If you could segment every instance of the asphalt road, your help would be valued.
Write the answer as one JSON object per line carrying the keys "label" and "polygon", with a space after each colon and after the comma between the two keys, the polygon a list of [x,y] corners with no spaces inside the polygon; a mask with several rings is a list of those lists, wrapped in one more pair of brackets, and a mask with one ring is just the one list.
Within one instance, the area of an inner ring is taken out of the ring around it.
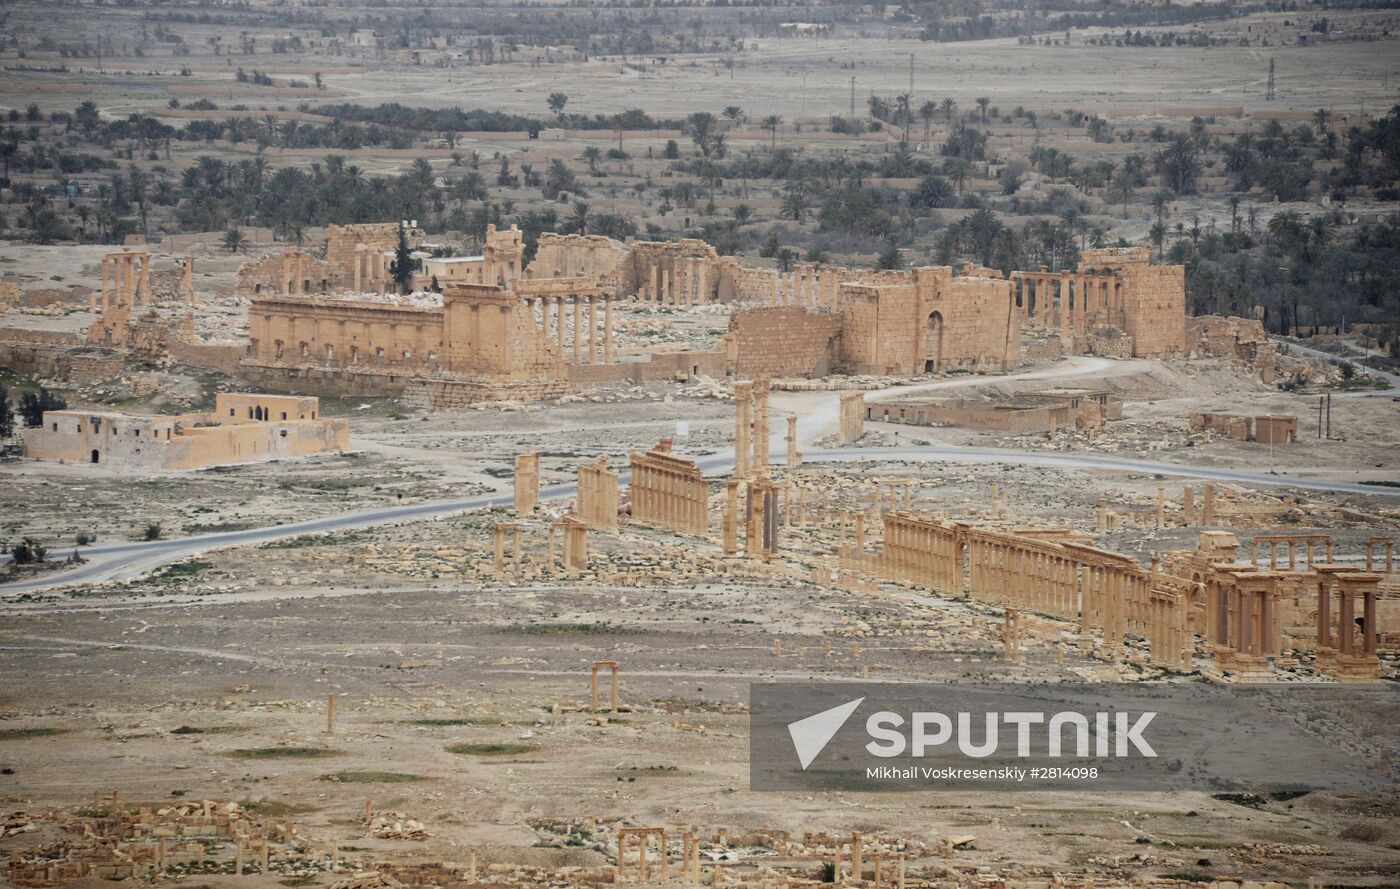
{"label": "asphalt road", "polygon": [[[1139,473],[1337,493],[1400,497],[1400,488],[1373,486],[1286,475],[1183,465],[1091,454],[1074,454],[971,447],[927,446],[815,449],[806,446],[837,424],[839,417],[839,393],[822,393],[819,403],[807,406],[799,417],[798,432],[804,463],[880,461],[941,462],[990,465],[1038,466],[1093,471]],[[508,492],[463,499],[437,501],[346,513],[282,525],[148,542],[115,543],[81,548],[85,563],[69,570],[21,582],[0,585],[0,598],[79,584],[128,579],[209,550],[259,544],[304,534],[332,532],[437,517],[459,512],[511,504],[514,496]],[[874,403],[910,394],[1013,381],[1073,379],[1131,372],[1140,361],[1122,361],[1093,357],[1074,357],[1049,367],[992,378],[971,376],[898,386],[869,393],[866,401]],[[695,461],[707,475],[726,474],[734,465],[732,447]],[[542,487],[541,499],[570,498],[577,492],[574,483]],[[784,430],[775,427],[770,440],[770,454],[785,454]],[[1337,357],[1290,344],[1290,348],[1329,358]],[[1381,374],[1399,386],[1400,377]],[[629,482],[629,473],[621,473],[620,484]]]}
{"label": "asphalt road", "polygon": [[[0,596],[12,596],[70,585],[133,578],[154,569],[209,550],[258,544],[303,534],[342,531],[409,520],[418,520],[513,503],[513,494],[504,493],[457,500],[438,501],[340,514],[299,522],[236,531],[149,542],[134,542],[93,546],[81,549],[86,562],[74,569],[0,587]],[[879,461],[941,462],[1053,467],[1080,470],[1139,473],[1339,493],[1400,496],[1400,489],[1273,474],[1180,465],[1097,455],[1034,452],[1002,449],[928,446],[805,450],[802,459],[809,463]],[[733,468],[732,453],[721,453],[697,460],[707,475],[723,474]],[[575,494],[575,484],[542,487],[541,499],[569,498]],[[623,472],[619,480],[626,484],[629,475]]]}

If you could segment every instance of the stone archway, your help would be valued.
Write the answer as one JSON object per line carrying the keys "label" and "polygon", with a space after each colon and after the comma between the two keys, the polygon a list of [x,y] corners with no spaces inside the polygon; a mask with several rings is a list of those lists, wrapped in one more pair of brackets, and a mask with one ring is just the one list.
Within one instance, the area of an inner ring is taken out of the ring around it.
{"label": "stone archway", "polygon": [[90,455],[90,462],[93,464],[98,464],[100,461],[100,453],[98,449],[92,449]]}
{"label": "stone archway", "polygon": [[927,318],[924,336],[924,350],[922,371],[926,373],[935,373],[942,370],[944,361],[943,350],[944,322],[940,312],[934,310]]}

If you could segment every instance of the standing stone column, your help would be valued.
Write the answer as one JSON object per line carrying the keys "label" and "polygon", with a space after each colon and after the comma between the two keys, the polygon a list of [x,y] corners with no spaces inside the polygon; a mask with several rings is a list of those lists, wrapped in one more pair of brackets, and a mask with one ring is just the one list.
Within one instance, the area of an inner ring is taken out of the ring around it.
{"label": "standing stone column", "polygon": [[753,389],[753,384],[748,382],[734,383],[735,415],[735,431],[734,436],[735,468],[734,473],[736,478],[748,478],[750,471],[750,430]]}
{"label": "standing stone column", "polygon": [[141,253],[141,305],[151,305],[151,257],[150,253]]}
{"label": "standing stone column", "polygon": [[613,360],[613,298],[609,295],[604,295],[603,345],[603,363],[611,364]]}
{"label": "standing stone column", "polygon": [[575,294],[572,298],[573,342],[573,363],[579,365],[582,347],[582,309],[579,296]]}
{"label": "standing stone column", "polygon": [[723,524],[723,547],[726,555],[734,555],[738,553],[737,538],[737,532],[739,493],[740,482],[738,478],[732,478],[726,481],[726,503]]}
{"label": "standing stone column", "polygon": [[754,382],[754,405],[755,409],[754,430],[754,449],[753,470],[759,478],[767,478],[771,458],[769,436],[769,380],[763,379]]}
{"label": "standing stone column", "polygon": [[588,363],[597,365],[599,358],[597,328],[597,295],[590,295],[588,305]]}

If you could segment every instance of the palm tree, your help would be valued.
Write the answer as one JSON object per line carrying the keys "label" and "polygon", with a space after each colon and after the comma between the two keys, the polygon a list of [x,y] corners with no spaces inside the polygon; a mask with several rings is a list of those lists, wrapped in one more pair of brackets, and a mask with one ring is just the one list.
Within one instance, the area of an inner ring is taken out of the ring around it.
{"label": "palm tree", "polygon": [[740,107],[731,105],[726,107],[723,111],[722,114],[725,118],[736,121],[740,120],[744,114]]}
{"label": "palm tree", "polygon": [[978,97],[975,101],[975,103],[979,109],[981,122],[985,126],[987,117],[987,113],[990,102],[989,98],[984,96],[985,97]]}
{"label": "palm tree", "polygon": [[1334,221],[1330,216],[1315,216],[1308,220],[1307,226],[1312,244],[1319,248],[1327,247],[1332,240]]}
{"label": "palm tree", "polygon": [[596,172],[598,162],[601,158],[601,152],[599,148],[595,146],[588,146],[583,151],[583,157],[589,165],[590,171]]}
{"label": "palm tree", "polygon": [[1151,225],[1149,235],[1152,242],[1157,248],[1159,262],[1163,257],[1163,247],[1166,235],[1166,227],[1163,222],[1159,221]]}
{"label": "palm tree", "polygon": [[938,109],[938,104],[930,99],[920,106],[919,112],[924,124],[924,142],[928,144],[930,137],[930,132],[931,122]]}
{"label": "palm tree", "polygon": [[1128,216],[1128,204],[1133,194],[1136,183],[1135,178],[1125,166],[1113,180],[1113,189],[1115,194],[1121,197],[1124,218]]}
{"label": "palm tree", "polygon": [[959,195],[963,194],[964,183],[970,172],[970,164],[964,157],[948,158],[945,163],[944,170],[945,174],[957,184]]}
{"label": "palm tree", "polygon": [[945,97],[941,103],[941,107],[945,115],[948,125],[951,127],[952,116],[957,107],[957,103],[955,99],[951,97]]}
{"label": "palm tree", "polygon": [[803,218],[808,207],[808,201],[803,189],[799,188],[792,188],[787,193],[782,203],[781,209],[782,215],[800,224],[803,222]]}
{"label": "palm tree", "polygon": [[776,133],[778,129],[783,123],[783,119],[777,115],[768,115],[762,122],[763,129],[769,129],[771,138],[770,150],[775,150],[776,146]]}
{"label": "palm tree", "polygon": [[236,227],[232,227],[225,232],[221,239],[221,246],[230,253],[235,253],[242,252],[246,247],[246,237],[242,231]]}
{"label": "palm tree", "polygon": [[575,199],[572,204],[572,211],[566,222],[567,227],[572,231],[581,235],[586,235],[588,226],[591,216],[591,208],[587,202]]}
{"label": "palm tree", "polygon": [[1326,133],[1330,125],[1331,113],[1328,109],[1320,108],[1313,113],[1313,119],[1319,135]]}
{"label": "palm tree", "polygon": [[1167,205],[1171,199],[1171,193],[1164,190],[1159,190],[1153,196],[1152,201],[1155,215],[1158,223],[1163,223],[1165,211]]}

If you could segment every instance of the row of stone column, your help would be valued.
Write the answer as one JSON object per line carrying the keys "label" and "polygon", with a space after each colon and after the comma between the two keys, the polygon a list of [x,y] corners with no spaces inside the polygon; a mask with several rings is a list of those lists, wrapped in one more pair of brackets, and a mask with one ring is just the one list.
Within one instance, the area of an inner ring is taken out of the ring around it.
{"label": "row of stone column", "polygon": [[[1377,603],[1380,574],[1339,565],[1314,566],[1317,574],[1317,665],[1319,670],[1340,679],[1371,680],[1379,677]],[[1361,602],[1361,627],[1357,629],[1357,599]]]}
{"label": "row of stone column", "polygon": [[1300,543],[1304,547],[1304,567],[1310,569],[1315,565],[1315,545],[1321,545],[1325,552],[1325,562],[1331,563],[1333,554],[1333,543],[1330,537],[1323,535],[1260,535],[1251,540],[1250,564],[1258,564],[1258,552],[1261,544],[1267,546],[1269,558],[1269,569],[1279,568],[1279,547],[1283,546],[1289,571],[1297,568],[1297,548]]}
{"label": "row of stone column", "polygon": [[599,455],[594,464],[580,464],[578,468],[577,491],[577,513],[580,520],[592,527],[612,532],[618,532],[619,476],[607,468],[607,458]]}
{"label": "row of stone column", "polygon": [[839,299],[840,276],[837,268],[807,264],[798,264],[788,273],[779,271],[776,275],[770,301],[773,306],[798,306],[811,308],[824,307],[837,307]]}
{"label": "row of stone column", "polygon": [[[352,264],[352,276],[353,292],[360,293],[370,291],[382,293],[386,292],[389,278],[388,271],[388,262],[385,255],[382,251],[359,244],[355,248]],[[297,282],[302,281],[300,259],[298,256],[298,265]],[[284,253],[284,281],[286,278],[286,259]]]}
{"label": "row of stone column", "polygon": [[963,556],[957,528],[937,522],[928,517],[892,512],[884,515],[884,547],[874,566],[877,572],[905,582],[956,595],[963,592]]}
{"label": "row of stone column", "polygon": [[131,307],[150,304],[150,275],[151,257],[147,252],[124,252],[105,254],[102,264],[102,310],[107,311],[120,303]]}
{"label": "row of stone column", "polygon": [[[1021,321],[1046,330],[1058,328],[1063,335],[1084,333],[1088,325],[1087,319],[1102,311],[1122,311],[1123,289],[1122,281],[1117,274],[1081,274],[1065,271],[1056,273],[1044,272],[1012,272],[1012,281],[1014,299]],[[1109,322],[1117,320],[1110,313]]]}
{"label": "row of stone column", "polygon": [[658,262],[652,264],[649,270],[649,280],[642,284],[638,296],[641,301],[661,305],[684,306],[706,305],[711,303],[710,262],[702,257],[674,257],[668,265]]}
{"label": "row of stone column", "polygon": [[535,325],[536,348],[541,355],[555,353],[559,359],[575,364],[611,364],[614,356],[613,327],[613,299],[606,294],[586,295],[526,297],[527,309]]}
{"label": "row of stone column", "polygon": [[697,467],[691,472],[655,465],[646,460],[647,455],[633,453],[629,493],[633,518],[638,521],[680,532],[704,536],[708,531],[708,487]]}
{"label": "row of stone column", "polygon": [[1282,630],[1279,605],[1278,573],[1256,570],[1248,566],[1222,566],[1214,571],[1207,589],[1207,632],[1215,651],[1217,668],[1245,676],[1266,675],[1268,660],[1282,652]]}
{"label": "row of stone column", "polygon": [[[769,398],[771,382],[765,378],[753,381],[736,382],[733,387],[735,406],[735,424],[734,441],[735,461],[734,478],[747,479],[751,475],[762,478],[768,476],[771,457]],[[795,431],[790,431],[790,449],[795,449],[796,442]]]}

